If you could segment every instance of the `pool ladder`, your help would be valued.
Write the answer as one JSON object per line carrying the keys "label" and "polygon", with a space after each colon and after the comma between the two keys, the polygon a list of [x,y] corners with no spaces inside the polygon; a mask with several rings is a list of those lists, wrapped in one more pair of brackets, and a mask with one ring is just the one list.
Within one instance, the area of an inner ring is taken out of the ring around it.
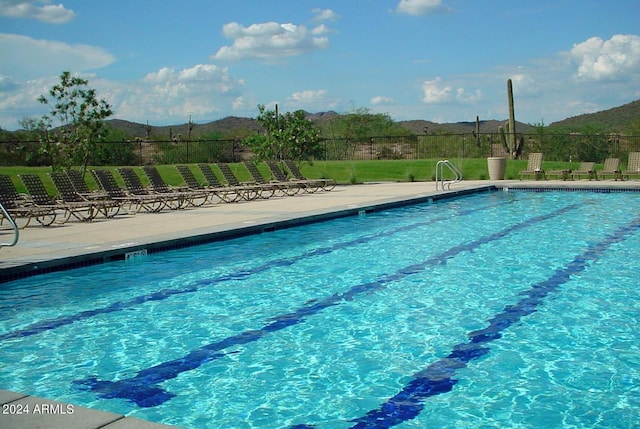
{"label": "pool ladder", "polygon": [[11,215],[7,212],[4,206],[0,202],[0,210],[2,217],[8,220],[12,227],[14,232],[14,236],[13,241],[9,242],[0,242],[0,247],[9,246],[15,246],[19,239],[19,229],[15,221]]}
{"label": "pool ladder", "polygon": [[[459,182],[463,180],[463,176],[460,170],[453,164],[448,160],[441,160],[437,162],[436,167],[435,179],[436,183],[436,190],[450,190],[451,184]],[[444,169],[445,165],[455,176],[454,180],[444,180]]]}

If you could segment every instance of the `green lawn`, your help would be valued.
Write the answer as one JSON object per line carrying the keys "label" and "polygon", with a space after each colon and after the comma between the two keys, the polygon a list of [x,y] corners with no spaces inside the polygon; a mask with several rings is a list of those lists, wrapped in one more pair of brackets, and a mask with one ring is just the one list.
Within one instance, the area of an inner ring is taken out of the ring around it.
{"label": "green lawn", "polygon": [[[368,182],[389,181],[433,181],[435,177],[435,167],[438,160],[374,160],[372,161],[316,161],[311,164],[305,162],[301,166],[301,170],[304,175],[310,178],[331,178],[342,184],[352,184]],[[483,159],[451,159],[450,161],[460,169],[467,180],[488,180],[487,160]],[[34,173],[40,175],[51,194],[55,194],[53,186],[46,173],[52,170],[48,167],[0,167],[0,174],[11,175],[16,187],[23,193],[25,189],[17,176],[21,174]],[[182,184],[182,179],[173,165],[159,165],[158,169],[167,183],[176,186]],[[526,169],[527,160],[508,160],[505,179],[517,179],[519,171]],[[543,166],[546,170],[559,169],[575,169],[579,163],[544,162]],[[250,177],[243,164],[230,164],[233,170],[241,181],[249,181]],[[89,187],[95,189],[98,187],[89,173],[86,177]],[[259,169],[268,177],[268,168],[262,164]],[[204,181],[198,170],[192,166],[195,176]],[[135,168],[145,183],[146,181],[140,168]],[[99,167],[114,170],[118,167]],[[603,165],[596,165],[597,170]],[[445,175],[449,174],[445,168]]]}
{"label": "green lawn", "polygon": [[[335,179],[339,183],[357,183],[381,181],[434,181],[437,159],[431,160],[395,160],[373,161],[317,161],[313,165],[303,164],[301,169],[304,174],[311,178],[319,178],[326,177]],[[487,159],[466,158],[464,159],[449,159],[463,174],[465,180],[489,180]],[[518,179],[520,171],[526,169],[528,160],[507,160],[505,179]],[[565,169],[569,170],[576,169],[580,163],[554,162],[542,162],[545,170]],[[445,178],[454,177],[445,167]],[[596,169],[603,168],[602,164],[597,164]]]}

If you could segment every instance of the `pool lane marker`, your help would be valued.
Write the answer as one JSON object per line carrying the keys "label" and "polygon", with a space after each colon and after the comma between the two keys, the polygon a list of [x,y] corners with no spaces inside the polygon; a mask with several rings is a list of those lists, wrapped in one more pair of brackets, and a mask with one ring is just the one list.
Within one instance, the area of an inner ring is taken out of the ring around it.
{"label": "pool lane marker", "polygon": [[[175,295],[197,292],[201,288],[247,277],[277,267],[287,266],[308,258],[357,245],[418,227],[432,224],[436,222],[450,220],[449,216],[443,216],[427,221],[417,222],[383,232],[322,248],[309,251],[299,255],[268,262],[263,265],[210,279],[203,279],[183,288],[177,289],[164,289],[151,293],[134,297],[128,300],[114,302],[108,306],[84,311],[72,315],[62,316],[55,318],[42,320],[20,329],[0,334],[0,341],[18,338],[26,337],[75,323],[96,316],[125,310],[152,301],[160,301],[170,298]],[[495,208],[496,205],[489,205],[482,207],[457,211],[456,215],[466,215],[483,210]],[[508,203],[504,202],[497,205]]]}
{"label": "pool lane marker", "polygon": [[158,384],[176,377],[183,372],[193,370],[204,364],[223,357],[227,355],[226,349],[257,341],[269,334],[303,322],[305,318],[319,313],[325,309],[355,299],[358,295],[377,291],[396,281],[421,272],[429,267],[436,266],[461,253],[471,251],[487,243],[504,237],[512,233],[529,227],[542,221],[550,219],[578,208],[579,204],[573,204],[549,213],[531,218],[520,223],[512,225],[500,231],[464,244],[455,246],[424,261],[402,268],[394,273],[384,275],[378,280],[356,285],[344,292],[334,294],[322,299],[308,301],[308,304],[290,313],[277,316],[260,329],[245,331],[193,350],[184,356],[141,370],[133,377],[116,381],[100,380],[94,377],[73,381],[73,385],[82,390],[97,392],[99,397],[105,399],[118,398],[128,400],[143,408],[158,406],[176,396],[176,395],[161,388]]}
{"label": "pool lane marker", "polygon": [[[349,429],[389,428],[417,417],[424,407],[423,403],[427,398],[449,392],[458,381],[453,378],[457,370],[466,367],[469,362],[487,354],[491,350],[484,345],[501,338],[503,331],[524,317],[534,313],[547,295],[558,290],[561,286],[571,280],[573,276],[579,276],[593,263],[599,259],[612,245],[621,241],[640,228],[640,216],[625,226],[621,227],[598,243],[589,246],[585,252],[577,256],[566,267],[557,269],[551,277],[534,285],[530,289],[519,293],[523,298],[515,304],[505,306],[502,312],[487,321],[490,326],[469,333],[467,342],[456,345],[449,355],[433,363],[423,370],[413,375],[412,380],[399,392],[376,409],[369,411],[363,416],[349,421],[356,423]],[[297,429],[312,429],[314,425],[295,425]]]}

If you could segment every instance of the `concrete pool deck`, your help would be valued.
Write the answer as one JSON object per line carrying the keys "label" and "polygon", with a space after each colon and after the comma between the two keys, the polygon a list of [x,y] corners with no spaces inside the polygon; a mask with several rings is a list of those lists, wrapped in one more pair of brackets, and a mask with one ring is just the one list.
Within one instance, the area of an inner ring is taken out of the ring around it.
{"label": "concrete pool deck", "polygon": [[[436,191],[434,182],[388,183],[374,183],[351,186],[338,186],[332,191],[237,203],[225,203],[197,208],[157,213],[141,213],[130,216],[119,216],[113,219],[100,219],[87,223],[74,222],[48,227],[30,226],[20,231],[20,238],[17,246],[0,248],[0,282],[53,270],[137,256],[140,252],[162,250],[281,228],[301,223],[355,214],[381,207],[390,207],[463,193],[494,189],[539,188],[568,189],[582,188],[595,189],[631,189],[640,191],[640,181],[528,181],[507,180],[503,181],[465,181],[451,185],[451,191]],[[103,428],[110,429],[126,429],[130,428],[157,429],[170,427],[112,413],[71,405],[72,413],[67,412],[67,404],[0,389],[0,426],[4,429],[24,428],[75,429]],[[0,232],[0,241],[10,241],[13,233],[4,223]],[[32,412],[18,414],[27,404]]]}

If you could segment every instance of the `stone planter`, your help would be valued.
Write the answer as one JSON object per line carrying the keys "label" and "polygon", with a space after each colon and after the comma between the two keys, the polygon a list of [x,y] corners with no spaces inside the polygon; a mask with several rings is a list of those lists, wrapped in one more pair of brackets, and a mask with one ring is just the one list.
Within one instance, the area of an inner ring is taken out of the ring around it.
{"label": "stone planter", "polygon": [[488,164],[489,180],[504,180],[506,167],[506,157],[488,157],[487,160]]}

